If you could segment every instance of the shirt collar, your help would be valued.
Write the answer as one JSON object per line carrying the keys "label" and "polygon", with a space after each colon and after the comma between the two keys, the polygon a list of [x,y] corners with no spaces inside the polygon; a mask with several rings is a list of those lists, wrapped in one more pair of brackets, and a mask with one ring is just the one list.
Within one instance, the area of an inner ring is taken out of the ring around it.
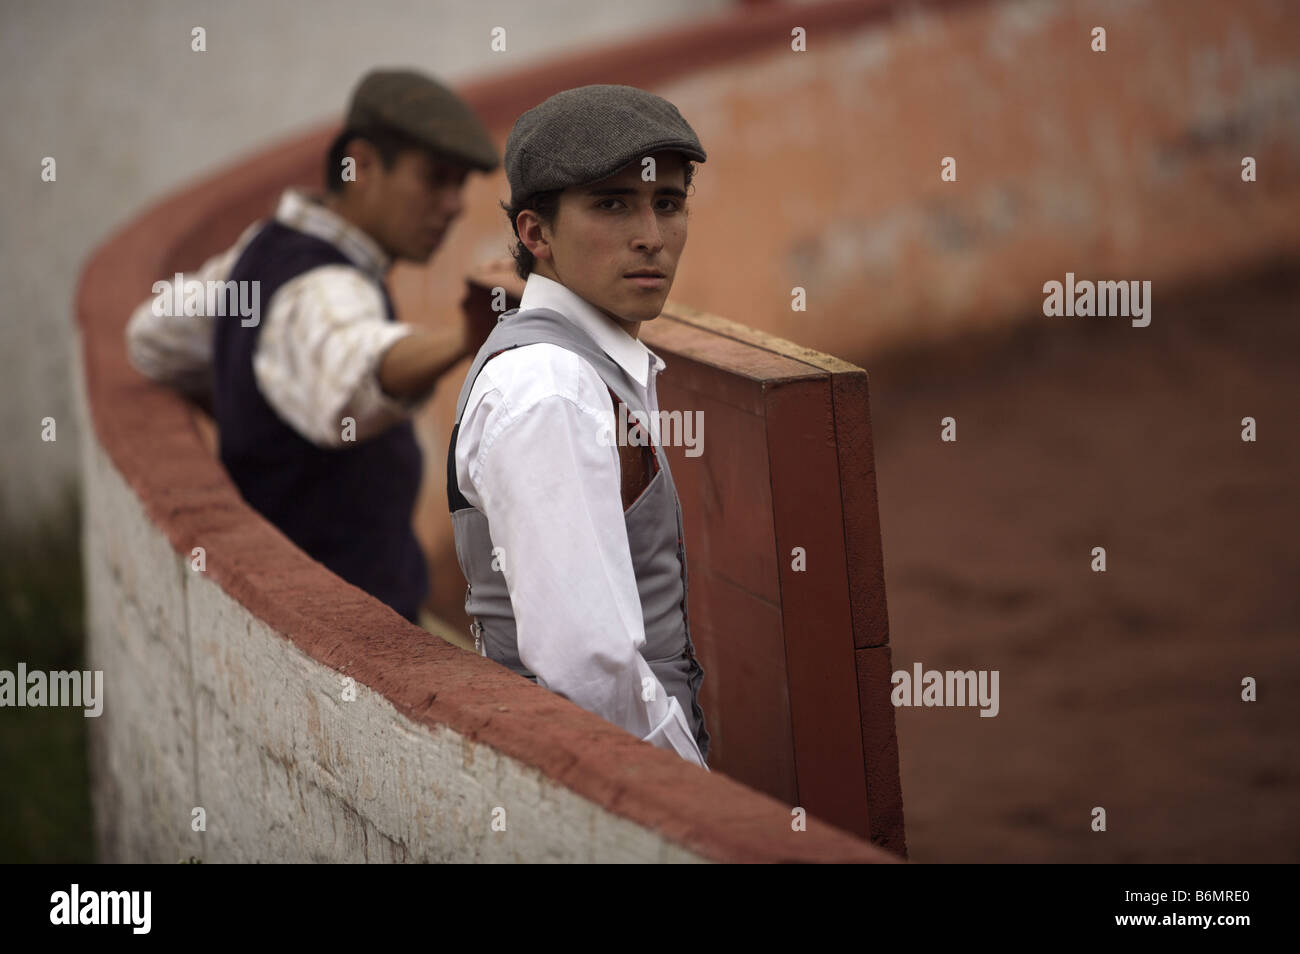
{"label": "shirt collar", "polygon": [[527,279],[520,303],[521,312],[532,308],[546,308],[556,311],[588,333],[599,346],[643,388],[647,387],[651,363],[656,373],[664,369],[666,363],[638,339],[619,327],[595,307],[562,284],[534,272]]}
{"label": "shirt collar", "polygon": [[302,190],[289,188],[282,194],[274,218],[282,224],[326,241],[335,246],[357,266],[382,282],[392,263],[392,259],[371,236],[326,207],[317,199]]}

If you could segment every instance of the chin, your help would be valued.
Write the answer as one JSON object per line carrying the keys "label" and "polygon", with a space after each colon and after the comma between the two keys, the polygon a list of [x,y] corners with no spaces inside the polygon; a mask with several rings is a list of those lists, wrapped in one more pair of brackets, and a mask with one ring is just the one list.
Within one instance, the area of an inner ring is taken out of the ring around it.
{"label": "chin", "polygon": [[651,320],[659,316],[666,302],[666,297],[653,300],[642,299],[631,302],[628,307],[618,313],[625,321],[634,322],[641,322]]}
{"label": "chin", "polygon": [[415,263],[425,263],[432,257],[439,248],[442,243],[429,244],[418,242],[410,245],[403,246],[389,254],[395,259],[403,260]]}
{"label": "chin", "polygon": [[620,320],[625,323],[640,323],[651,319],[658,316],[658,312],[649,313],[644,304],[636,307],[624,310],[617,313]]}

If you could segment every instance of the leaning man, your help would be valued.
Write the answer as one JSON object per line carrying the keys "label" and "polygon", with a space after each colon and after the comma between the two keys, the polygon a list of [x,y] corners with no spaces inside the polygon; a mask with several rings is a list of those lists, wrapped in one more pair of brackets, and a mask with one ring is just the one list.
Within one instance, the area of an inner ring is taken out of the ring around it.
{"label": "leaning man", "polygon": [[[476,355],[460,394],[448,458],[448,491],[458,559],[469,583],[466,606],[481,653],[655,745],[705,767],[710,742],[697,696],[703,675],[690,641],[682,513],[667,459],[659,442],[656,378],[666,364],[639,340],[641,325],[661,314],[687,237],[687,192],[695,166],[707,157],[693,130],[668,101],[635,87],[600,85],[563,91],[522,115],[508,137],[505,159],[517,271],[526,281],[519,309],[504,314]],[[647,421],[655,433],[618,434],[619,421]]]}
{"label": "leaning man", "polygon": [[134,312],[126,332],[132,365],[154,380],[175,386],[212,408],[218,426],[221,461],[246,500],[306,553],[415,623],[429,588],[427,565],[410,523],[424,467],[410,417],[446,371],[476,348],[465,325],[439,334],[398,322],[384,280],[395,260],[428,261],[462,210],[461,191],[470,170],[490,171],[500,164],[494,144],[468,106],[440,82],[412,70],[391,70],[368,73],[354,91],[344,127],[327,152],[323,197],[290,188],[282,196],[272,219],[252,224],[232,247],[181,278],[182,286],[227,284],[242,301],[261,302],[259,316],[176,314],[164,305],[178,291],[168,282]]}

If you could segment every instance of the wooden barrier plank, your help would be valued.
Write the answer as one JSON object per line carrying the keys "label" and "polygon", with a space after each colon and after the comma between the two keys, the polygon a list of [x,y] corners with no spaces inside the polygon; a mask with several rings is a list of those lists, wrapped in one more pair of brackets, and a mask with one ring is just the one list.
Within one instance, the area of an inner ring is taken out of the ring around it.
{"label": "wooden barrier plank", "polygon": [[[867,838],[870,828],[863,761],[840,496],[840,480],[830,376],[823,374],[820,378],[776,385],[767,390],[768,449],[773,501],[800,804],[812,813]],[[795,563],[796,547],[802,552],[803,567]]]}
{"label": "wooden barrier plank", "polygon": [[783,627],[779,605],[767,601],[722,578],[690,557],[688,530],[691,630],[699,661],[705,672],[700,697],[711,739],[710,767],[791,805],[799,803]]}
{"label": "wooden barrier plank", "polygon": [[866,371],[836,371],[832,376],[844,524],[855,646],[860,649],[888,644],[888,622],[873,442],[869,410],[869,381]]}
{"label": "wooden barrier plank", "polygon": [[889,694],[892,669],[890,648],[885,646],[856,649],[856,668],[859,688],[860,720],[863,730],[863,751],[867,777],[868,798],[871,811],[871,842],[907,858],[899,762],[899,752],[895,726],[894,710]]}
{"label": "wooden barrier plank", "polygon": [[[872,434],[869,409],[869,378],[866,371],[845,361],[728,320],[675,303],[668,304],[674,317],[709,331],[796,360],[826,372],[830,377],[834,412],[847,577],[859,691],[860,721],[872,840],[902,854],[906,853],[894,710],[888,702],[891,673],[888,668],[864,670],[871,660],[888,659],[888,622]],[[882,653],[864,654],[866,648],[880,649]]]}

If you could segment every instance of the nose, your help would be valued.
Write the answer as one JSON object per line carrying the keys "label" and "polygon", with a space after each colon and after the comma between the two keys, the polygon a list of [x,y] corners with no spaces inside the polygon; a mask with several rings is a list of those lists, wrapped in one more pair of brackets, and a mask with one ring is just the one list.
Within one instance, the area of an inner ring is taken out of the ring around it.
{"label": "nose", "polygon": [[462,214],[464,207],[462,192],[462,187],[458,185],[445,187],[442,191],[442,210],[448,221],[456,218]]}
{"label": "nose", "polygon": [[633,244],[636,251],[651,254],[656,254],[665,246],[660,226],[660,220],[653,207],[652,202],[641,207]]}

